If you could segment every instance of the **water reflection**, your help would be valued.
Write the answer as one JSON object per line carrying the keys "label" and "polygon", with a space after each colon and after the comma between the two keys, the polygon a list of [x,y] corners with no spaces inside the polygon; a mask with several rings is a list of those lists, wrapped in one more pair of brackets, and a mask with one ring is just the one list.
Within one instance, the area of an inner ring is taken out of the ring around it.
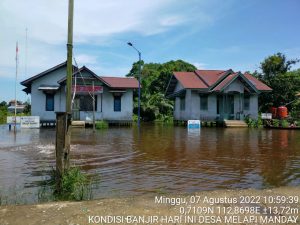
{"label": "water reflection", "polygon": [[[189,132],[182,127],[143,125],[139,133],[137,127],[127,128],[115,128],[98,131],[94,134],[91,129],[73,129],[72,134],[71,159],[74,164],[78,165],[100,183],[94,193],[96,197],[103,197],[121,195],[136,195],[160,191],[172,193],[231,188],[260,188],[300,184],[300,132],[295,130],[235,129],[203,128],[198,132]],[[27,130],[22,130],[18,132],[16,140],[12,140],[12,134],[4,127],[0,127],[0,185],[1,191],[7,193],[13,187],[17,187],[21,190],[32,194],[27,194],[30,201],[36,201],[36,194],[42,181],[48,178],[55,161],[54,157],[55,129]]]}

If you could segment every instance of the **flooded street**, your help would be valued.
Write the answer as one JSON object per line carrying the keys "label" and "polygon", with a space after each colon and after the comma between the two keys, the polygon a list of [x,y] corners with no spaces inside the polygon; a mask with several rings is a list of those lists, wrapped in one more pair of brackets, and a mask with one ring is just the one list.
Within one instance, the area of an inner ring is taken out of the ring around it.
{"label": "flooded street", "polygon": [[[211,128],[201,128],[201,132],[194,132],[190,133],[183,127],[152,125],[143,125],[140,131],[135,127],[127,128],[112,128],[105,130],[97,130],[94,135],[91,129],[73,129],[72,134],[71,157],[71,163],[79,166],[98,183],[94,188],[93,193],[94,198],[107,197],[140,195],[159,192],[172,193],[182,193],[206,190],[245,188],[261,188],[285,186],[294,186],[300,184],[300,132],[296,130],[286,130]],[[8,200],[13,199],[17,196],[27,202],[37,202],[42,182],[48,179],[52,169],[55,165],[55,129],[28,129],[18,130],[16,137],[8,131],[7,126],[0,126],[0,195]]]}

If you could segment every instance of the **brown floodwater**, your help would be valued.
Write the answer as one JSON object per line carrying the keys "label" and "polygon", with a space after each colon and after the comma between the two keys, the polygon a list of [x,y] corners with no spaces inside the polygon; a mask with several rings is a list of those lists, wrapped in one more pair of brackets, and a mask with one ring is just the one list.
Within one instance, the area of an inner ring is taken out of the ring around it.
{"label": "brown floodwater", "polygon": [[[189,132],[185,127],[179,127],[143,124],[140,131],[135,127],[125,128],[114,128],[98,131],[94,134],[91,129],[72,129],[71,163],[79,166],[98,184],[94,186],[93,194],[95,198],[140,195],[160,192],[171,193],[185,193],[205,190],[251,188],[265,188],[283,186],[294,186],[300,184],[300,131],[294,130],[279,130],[236,128],[203,128],[198,132]],[[4,126],[0,126],[0,196],[8,201],[17,197],[26,203],[38,201],[38,194],[43,181],[47,180],[52,169],[55,165],[55,129],[28,129],[18,130],[16,137]]]}

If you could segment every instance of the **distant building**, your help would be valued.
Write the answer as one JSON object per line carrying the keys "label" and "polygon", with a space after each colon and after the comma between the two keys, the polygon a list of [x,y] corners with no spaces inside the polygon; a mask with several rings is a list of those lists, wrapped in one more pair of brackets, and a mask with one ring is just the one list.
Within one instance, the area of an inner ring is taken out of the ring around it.
{"label": "distant building", "polygon": [[15,112],[15,108],[16,108],[16,112],[18,113],[22,113],[24,110],[26,106],[26,105],[19,101],[17,101],[17,105],[15,104],[15,100],[10,100],[12,101],[9,101],[7,110],[12,113]]}
{"label": "distant building", "polygon": [[243,120],[247,116],[254,118],[258,118],[258,95],[263,92],[270,92],[272,89],[251,75],[246,73],[244,74],[230,70],[197,70],[193,72],[174,72],[169,82],[166,92],[166,96],[175,100],[174,113],[174,120],[181,120],[197,119],[204,120],[222,120],[226,119],[233,120]]}
{"label": "distant building", "polygon": [[[74,71],[72,85],[72,90],[76,92],[72,106],[72,114],[73,120],[91,121],[93,113],[93,106],[92,95],[94,82],[95,102],[95,114],[96,120],[121,121],[132,121],[133,105],[133,90],[138,88],[138,81],[134,78],[109,77],[99,76],[84,66],[80,68],[73,67]],[[66,107],[65,105],[66,99],[66,62],[60,64],[21,82],[26,88],[22,90],[31,95],[31,114],[34,116],[40,116],[40,121],[53,121],[57,118],[55,112],[64,112]]]}

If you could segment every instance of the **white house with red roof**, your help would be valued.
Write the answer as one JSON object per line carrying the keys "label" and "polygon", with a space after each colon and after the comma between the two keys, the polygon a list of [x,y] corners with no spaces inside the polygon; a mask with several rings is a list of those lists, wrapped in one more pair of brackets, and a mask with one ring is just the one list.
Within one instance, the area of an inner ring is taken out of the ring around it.
{"label": "white house with red roof", "polygon": [[[132,121],[133,109],[133,90],[138,88],[138,81],[134,78],[98,76],[92,71],[86,67],[78,68],[73,65],[72,94],[73,92],[72,109],[72,116],[73,120],[79,120],[88,122],[93,120],[93,92],[95,96],[95,114],[96,120],[119,121]],[[26,88],[22,90],[31,95],[31,111],[33,116],[40,116],[40,121],[49,122],[55,121],[56,117],[55,112],[64,112],[66,107],[65,105],[66,99],[66,78],[67,64],[64,62],[21,82],[21,84]]]}
{"label": "white house with red roof", "polygon": [[175,100],[174,109],[174,119],[185,121],[192,119],[209,120],[209,121],[229,119],[230,120],[242,120],[247,116],[254,118],[258,118],[258,95],[263,92],[270,92],[272,89],[248,73],[235,72],[230,69],[228,70],[197,70],[193,72],[174,72],[169,82],[166,92],[166,97],[170,98]]}

